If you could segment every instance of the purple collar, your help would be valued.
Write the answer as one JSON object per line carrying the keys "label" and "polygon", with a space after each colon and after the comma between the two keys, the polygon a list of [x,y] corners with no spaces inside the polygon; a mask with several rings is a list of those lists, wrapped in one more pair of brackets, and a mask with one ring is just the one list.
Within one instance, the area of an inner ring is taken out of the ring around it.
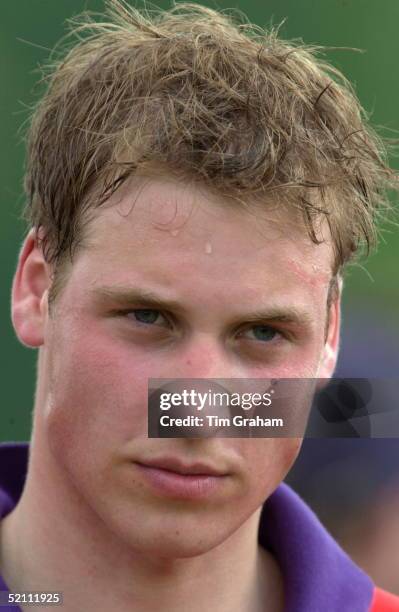
{"label": "purple collar", "polygon": [[259,542],[266,548],[272,552],[278,561],[284,577],[286,603],[284,612],[368,612],[372,601],[374,585],[370,578],[350,559],[321,524],[315,515],[296,493],[285,484],[281,484],[264,504],[260,521]]}
{"label": "purple collar", "polygon": [[[367,612],[371,604],[374,586],[370,578],[353,563],[322,526],[316,517],[295,492],[282,483],[265,502],[262,511],[259,529],[259,542],[272,553],[278,561],[284,576],[286,603],[284,612]],[[26,477],[29,447],[27,443],[0,443],[0,519],[12,510],[20,497]],[[0,591],[8,589],[0,575]],[[15,612],[16,607],[1,609]]]}

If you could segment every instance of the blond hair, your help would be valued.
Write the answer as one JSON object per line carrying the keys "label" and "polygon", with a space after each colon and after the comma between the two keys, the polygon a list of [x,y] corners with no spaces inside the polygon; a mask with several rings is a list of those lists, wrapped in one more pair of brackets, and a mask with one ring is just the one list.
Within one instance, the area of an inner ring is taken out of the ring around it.
{"label": "blond hair", "polygon": [[166,11],[141,12],[120,0],[107,1],[107,16],[98,21],[87,14],[73,24],[74,47],[53,65],[46,93],[36,108],[28,137],[28,159],[25,185],[28,197],[24,215],[32,227],[41,228],[43,248],[47,261],[57,265],[83,241],[83,221],[89,210],[101,205],[125,180],[141,168],[155,164],[202,183],[240,202],[265,201],[268,194],[301,212],[312,240],[318,242],[316,227],[321,218],[328,221],[335,251],[335,273],[364,246],[369,249],[376,241],[376,221],[387,202],[386,189],[397,186],[397,178],[387,164],[383,144],[371,127],[350,85],[340,72],[322,59],[318,49],[280,39],[277,29],[266,30],[245,22],[239,13],[223,13],[195,4],[176,4]]}

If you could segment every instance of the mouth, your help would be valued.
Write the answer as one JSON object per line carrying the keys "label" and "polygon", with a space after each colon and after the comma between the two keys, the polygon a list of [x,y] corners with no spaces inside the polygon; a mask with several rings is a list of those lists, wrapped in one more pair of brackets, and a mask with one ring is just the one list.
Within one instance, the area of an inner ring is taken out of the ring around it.
{"label": "mouth", "polygon": [[193,475],[216,476],[224,476],[228,475],[226,471],[219,469],[214,465],[201,462],[189,463],[183,461],[178,458],[170,457],[165,457],[163,458],[147,460],[142,462],[137,462],[139,465],[164,470],[182,475]]}
{"label": "mouth", "polygon": [[149,461],[141,462],[135,462],[135,466],[143,478],[153,491],[162,496],[172,497],[182,499],[202,499],[216,494],[225,483],[228,478],[229,474],[218,469],[213,465],[202,463],[197,463],[187,464],[176,458],[162,458]]}

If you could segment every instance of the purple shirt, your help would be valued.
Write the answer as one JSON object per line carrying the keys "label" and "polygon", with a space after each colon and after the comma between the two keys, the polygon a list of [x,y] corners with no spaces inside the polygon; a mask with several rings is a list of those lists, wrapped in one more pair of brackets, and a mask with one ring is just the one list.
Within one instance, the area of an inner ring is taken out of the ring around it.
{"label": "purple shirt", "polygon": [[[297,495],[286,484],[281,484],[263,505],[259,528],[259,543],[274,555],[278,562],[284,578],[285,596],[285,612],[368,612],[372,601],[374,585],[370,578],[349,558],[322,526],[315,515]],[[29,446],[25,443],[0,443],[0,520],[13,509],[20,498],[26,477]],[[1,607],[2,612],[21,610],[18,606]],[[8,588],[0,575],[0,590],[8,591]]]}

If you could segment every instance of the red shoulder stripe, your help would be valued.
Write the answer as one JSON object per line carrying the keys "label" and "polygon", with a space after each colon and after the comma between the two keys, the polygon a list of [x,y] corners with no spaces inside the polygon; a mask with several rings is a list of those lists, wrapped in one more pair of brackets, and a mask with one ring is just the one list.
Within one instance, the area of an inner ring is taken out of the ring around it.
{"label": "red shoulder stripe", "polygon": [[383,590],[375,587],[370,612],[399,612],[399,597]]}

